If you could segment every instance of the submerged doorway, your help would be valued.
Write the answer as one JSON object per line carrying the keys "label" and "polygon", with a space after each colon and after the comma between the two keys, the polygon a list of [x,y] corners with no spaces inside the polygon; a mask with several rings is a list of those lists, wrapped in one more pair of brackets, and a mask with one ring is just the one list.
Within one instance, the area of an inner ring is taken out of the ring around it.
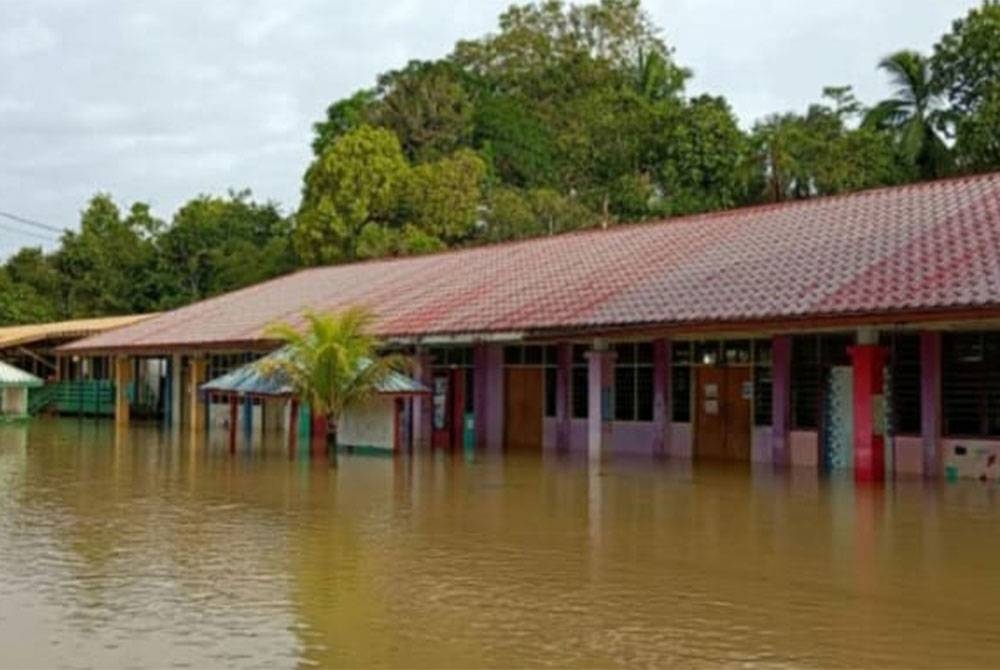
{"label": "submerged doorway", "polygon": [[505,371],[506,408],[505,413],[505,442],[507,449],[518,450],[541,451],[543,440],[544,387],[544,369],[539,367],[508,367]]}
{"label": "submerged doorway", "polygon": [[695,456],[700,459],[738,461],[749,461],[751,452],[751,416],[753,391],[751,377],[751,368],[747,366],[729,366],[723,367],[708,365],[697,367],[695,371],[696,387],[695,428]]}

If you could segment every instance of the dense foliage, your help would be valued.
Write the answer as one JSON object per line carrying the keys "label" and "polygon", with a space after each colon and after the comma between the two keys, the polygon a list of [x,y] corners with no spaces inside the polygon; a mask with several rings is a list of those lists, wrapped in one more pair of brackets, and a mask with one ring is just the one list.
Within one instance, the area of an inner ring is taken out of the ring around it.
{"label": "dense foliage", "polygon": [[803,111],[774,113],[744,131],[725,98],[684,94],[692,73],[680,64],[636,0],[599,0],[576,6],[545,0],[537,4],[515,5],[500,16],[497,32],[457,43],[451,53],[436,61],[415,61],[379,76],[373,86],[332,103],[316,127],[298,211],[285,217],[273,203],[257,203],[245,192],[199,197],[181,207],[170,222],[157,221],[142,202],[122,210],[105,194],[94,196],[82,215],[80,232],[66,233],[57,252],[24,249],[0,267],[0,324],[169,308],[265,279],[301,266],[409,254],[765,202],[806,198],[968,172],[1000,169],[1000,2],[989,0],[956,21],[928,54],[901,49],[874,65],[884,71],[892,95],[869,106],[856,99],[849,86],[825,87],[820,100]]}

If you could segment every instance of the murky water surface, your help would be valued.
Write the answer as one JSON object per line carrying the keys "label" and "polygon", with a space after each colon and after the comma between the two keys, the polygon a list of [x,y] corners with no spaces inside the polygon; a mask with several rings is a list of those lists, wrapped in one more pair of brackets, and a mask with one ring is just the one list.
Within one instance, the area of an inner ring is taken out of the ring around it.
{"label": "murky water surface", "polygon": [[974,482],[925,486],[918,482],[871,490],[805,473],[762,475],[743,470],[646,463],[615,463],[598,472],[581,463],[527,458],[385,458],[342,455],[337,465],[288,460],[278,441],[230,456],[223,444],[196,444],[150,427],[116,435],[108,423],[45,420],[20,428],[0,427],[0,667],[59,667],[558,666],[638,666],[742,664],[773,666],[997,666],[1000,662],[1000,499],[994,487]]}

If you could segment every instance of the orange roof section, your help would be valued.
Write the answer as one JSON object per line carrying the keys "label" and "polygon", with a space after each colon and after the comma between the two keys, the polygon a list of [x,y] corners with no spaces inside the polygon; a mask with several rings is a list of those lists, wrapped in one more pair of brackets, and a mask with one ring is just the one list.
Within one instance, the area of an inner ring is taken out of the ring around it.
{"label": "orange roof section", "polygon": [[0,327],[0,349],[26,345],[36,342],[48,340],[80,338],[131,325],[154,316],[156,314],[145,314],[82,319],[48,323]]}
{"label": "orange roof section", "polygon": [[1000,314],[1000,172],[713,213],[404,258],[384,259],[306,270],[183,307],[127,327],[67,345],[62,351],[109,352],[265,348],[267,326],[278,321],[299,324],[303,310],[332,311],[364,304],[376,314],[375,334],[389,338],[502,334],[542,335],[654,328],[693,329],[741,324],[770,324],[866,316],[891,321],[900,315],[952,313]]}

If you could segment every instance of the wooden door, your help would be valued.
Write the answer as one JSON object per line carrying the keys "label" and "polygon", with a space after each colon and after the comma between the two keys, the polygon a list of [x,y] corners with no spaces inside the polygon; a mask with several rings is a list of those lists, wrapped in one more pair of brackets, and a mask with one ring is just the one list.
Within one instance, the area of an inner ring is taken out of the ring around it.
{"label": "wooden door", "polygon": [[542,447],[544,403],[544,383],[543,370],[539,368],[507,368],[505,376],[505,444],[508,449],[540,451]]}
{"label": "wooden door", "polygon": [[751,371],[749,367],[721,367],[708,366],[697,368],[695,444],[695,453],[698,458],[712,460],[749,461],[751,452]]}
{"label": "wooden door", "polygon": [[727,367],[726,370],[725,401],[726,457],[730,460],[749,462],[751,453],[751,400],[752,396],[751,371],[750,367]]}
{"label": "wooden door", "polygon": [[724,409],[726,377],[725,368],[710,366],[696,367],[696,402],[695,417],[696,423],[695,456],[700,459],[726,459],[726,427]]}

